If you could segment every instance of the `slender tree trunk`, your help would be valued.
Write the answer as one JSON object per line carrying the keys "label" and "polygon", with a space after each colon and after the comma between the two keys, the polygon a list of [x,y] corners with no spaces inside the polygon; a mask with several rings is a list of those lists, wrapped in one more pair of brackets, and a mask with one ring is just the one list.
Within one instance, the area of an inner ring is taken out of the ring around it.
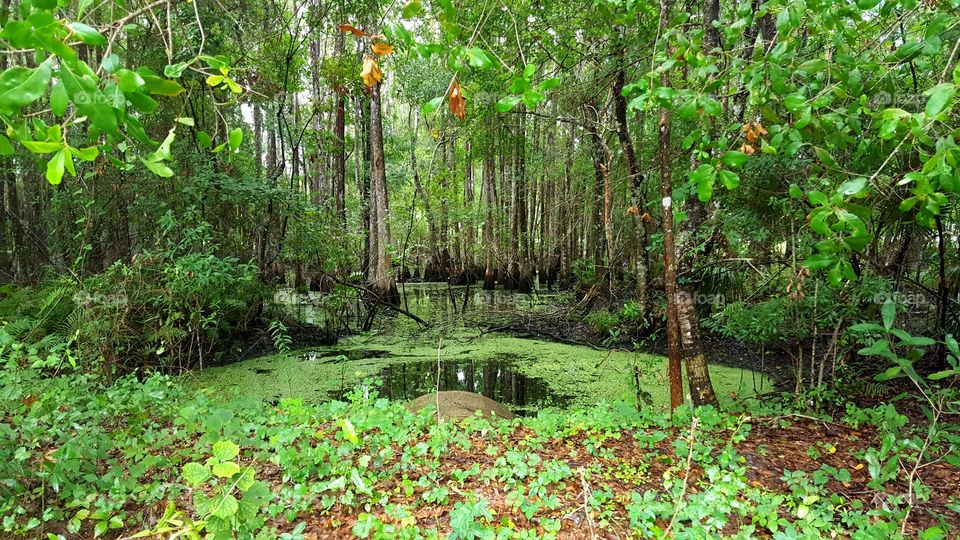
{"label": "slender tree trunk", "polygon": [[[662,204],[662,223],[664,250],[664,282],[667,307],[668,373],[671,409],[680,406],[683,401],[681,360],[677,302],[677,280],[672,198],[671,118],[669,109],[661,108],[659,113],[658,132],[658,139]],[[660,0],[660,14],[659,26],[661,36],[667,28],[670,0]],[[668,70],[662,70],[660,82],[661,86],[666,87],[670,85]]]}
{"label": "slender tree trunk", "polygon": [[438,249],[438,233],[434,215],[432,211],[429,195],[422,186],[416,160],[416,148],[419,125],[419,114],[411,108],[409,119],[412,136],[410,152],[411,167],[414,187],[422,202],[427,223],[430,258],[425,273],[425,277],[428,281],[437,279],[440,266],[440,255]]}
{"label": "slender tree trunk", "polygon": [[648,291],[648,266],[647,253],[648,239],[646,225],[642,217],[646,199],[643,187],[643,178],[630,133],[627,118],[627,102],[622,92],[626,82],[625,62],[624,57],[625,52],[621,46],[619,53],[620,68],[616,73],[613,91],[618,138],[631,180],[631,204],[632,228],[631,241],[632,245],[637,301],[640,306],[641,316],[645,316],[649,308]]}
{"label": "slender tree trunk", "polygon": [[474,216],[474,182],[473,167],[474,163],[471,151],[471,145],[468,140],[465,144],[464,204],[467,210],[463,228],[462,243],[463,253],[462,258],[467,280],[471,282],[475,280],[476,272],[476,265],[474,257],[474,248],[476,233],[473,222]]}
{"label": "slender tree trunk", "polygon": [[391,274],[391,258],[386,249],[390,241],[387,219],[388,209],[388,199],[382,125],[381,83],[375,83],[370,89],[369,138],[370,166],[370,247],[368,265],[368,288],[382,300],[399,306],[400,298],[394,278]]}
{"label": "slender tree trunk", "polygon": [[[346,88],[339,87],[334,89],[335,106],[333,135],[334,139],[332,193],[335,213],[346,227],[345,192],[345,166],[346,162],[345,143],[345,130]],[[344,44],[344,37],[342,32],[338,32],[334,52],[335,56],[339,58],[343,54]]]}
{"label": "slender tree trunk", "polygon": [[495,258],[495,240],[494,236],[495,212],[498,207],[495,185],[494,172],[494,160],[490,149],[486,149],[483,157],[482,170],[482,193],[483,203],[486,210],[486,216],[483,229],[484,241],[484,247],[486,259],[483,290],[494,290],[496,277]]}
{"label": "slender tree trunk", "polygon": [[[718,401],[712,386],[704,350],[696,303],[697,287],[695,280],[691,280],[695,272],[692,254],[697,253],[698,233],[700,228],[706,220],[707,207],[697,198],[689,198],[686,205],[687,218],[684,222],[680,252],[688,255],[680,259],[679,266],[687,284],[681,288],[677,303],[677,312],[680,331],[681,347],[693,404],[718,406]],[[706,17],[704,23],[705,40],[704,45],[708,53],[715,54],[719,45],[719,32],[712,23],[717,20],[719,12],[719,0],[706,0],[704,10]]]}

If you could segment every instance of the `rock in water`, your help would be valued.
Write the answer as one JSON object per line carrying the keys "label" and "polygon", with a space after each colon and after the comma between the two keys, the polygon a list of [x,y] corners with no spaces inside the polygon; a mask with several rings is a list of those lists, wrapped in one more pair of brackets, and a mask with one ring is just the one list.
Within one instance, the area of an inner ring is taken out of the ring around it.
{"label": "rock in water", "polygon": [[464,391],[442,391],[438,393],[429,393],[414,399],[407,403],[406,407],[410,410],[416,412],[429,405],[436,406],[439,398],[440,415],[444,419],[460,419],[473,416],[476,411],[480,411],[481,415],[489,419],[495,414],[498,418],[512,419],[516,416],[503,405],[482,395]]}

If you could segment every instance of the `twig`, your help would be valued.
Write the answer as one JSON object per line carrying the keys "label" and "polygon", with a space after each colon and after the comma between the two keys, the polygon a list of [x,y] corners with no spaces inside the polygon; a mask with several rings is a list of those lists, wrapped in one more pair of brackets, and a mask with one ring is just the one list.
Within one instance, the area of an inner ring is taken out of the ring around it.
{"label": "twig", "polygon": [[679,515],[688,487],[689,477],[692,464],[692,460],[695,438],[696,430],[698,426],[698,417],[692,417],[689,439],[689,449],[685,467],[685,472],[681,492],[677,500],[674,513],[669,524],[663,534],[663,538],[669,538],[672,529]]}

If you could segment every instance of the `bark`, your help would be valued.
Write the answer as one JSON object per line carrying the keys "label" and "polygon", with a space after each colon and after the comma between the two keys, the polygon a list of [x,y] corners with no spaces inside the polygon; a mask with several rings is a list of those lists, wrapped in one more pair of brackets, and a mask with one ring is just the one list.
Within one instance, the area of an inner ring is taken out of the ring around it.
{"label": "bark", "polygon": [[425,272],[425,279],[431,281],[437,278],[440,266],[440,255],[437,249],[438,245],[438,236],[437,227],[431,207],[430,199],[422,184],[417,166],[416,153],[416,148],[419,125],[419,114],[411,109],[410,114],[412,118],[411,126],[412,136],[410,152],[411,167],[414,186],[418,196],[422,201],[428,229],[428,239],[430,254],[430,259]]}
{"label": "bark", "polygon": [[[662,221],[664,252],[664,281],[667,309],[668,365],[668,376],[670,387],[670,396],[671,410],[683,404],[682,379],[677,301],[677,282],[675,240],[673,228],[672,185],[671,126],[670,110],[661,107],[658,124],[658,148],[660,164],[660,182],[662,201]],[[670,0],[660,0],[660,16],[659,25],[661,35],[666,30]],[[664,70],[661,74],[660,85],[665,87],[670,85],[668,70]]]}
{"label": "bark", "polygon": [[255,157],[254,161],[255,165],[255,172],[258,177],[262,176],[263,172],[263,114],[260,105],[255,104],[253,108],[254,110],[254,135]]}
{"label": "bark", "polygon": [[370,223],[369,228],[370,248],[368,256],[368,287],[377,297],[379,301],[399,305],[400,299],[394,277],[390,274],[391,260],[386,248],[390,240],[387,221],[388,201],[385,160],[382,129],[382,111],[380,83],[376,83],[370,89],[369,136],[370,171]]}
{"label": "bark", "polygon": [[[704,204],[696,198],[688,198],[686,208],[687,218],[684,222],[680,252],[689,255],[681,258],[679,263],[681,275],[688,277],[677,298],[677,312],[683,360],[686,369],[692,402],[695,406],[704,405],[719,406],[710,378],[702,340],[696,303],[698,289],[696,280],[689,279],[694,275],[693,253],[697,253],[698,232],[706,221],[707,210]],[[705,50],[714,55],[719,47],[719,33],[713,24],[719,14],[719,0],[705,0]],[[691,166],[695,168],[698,164],[694,162]]]}
{"label": "bark", "polygon": [[496,273],[494,253],[496,247],[494,233],[495,210],[498,206],[496,194],[494,174],[494,159],[488,149],[483,158],[482,169],[482,198],[486,213],[483,230],[485,255],[486,257],[483,290],[491,290],[495,288]]}
{"label": "bark", "polygon": [[[345,88],[335,88],[335,98],[336,102],[333,134],[334,139],[332,192],[335,213],[346,226],[345,198],[345,165],[346,161],[345,144],[345,113],[346,103]],[[334,55],[338,57],[343,53],[344,36],[342,32],[338,32]]]}
{"label": "bark", "polygon": [[646,225],[642,218],[646,200],[646,195],[643,185],[643,178],[627,122],[627,100],[622,94],[626,81],[624,51],[622,47],[619,52],[621,66],[616,75],[613,91],[618,138],[631,180],[631,208],[632,224],[631,239],[635,278],[635,290],[642,317],[646,315],[649,308],[648,283],[648,274],[649,262],[647,248],[649,243]]}
{"label": "bark", "polygon": [[473,159],[471,153],[471,145],[468,141],[465,145],[465,159],[464,194],[464,204],[467,210],[467,216],[464,226],[462,238],[463,257],[463,264],[467,274],[466,278],[470,281],[475,280],[476,270],[476,265],[474,257],[474,246],[476,233],[473,222],[474,196]]}

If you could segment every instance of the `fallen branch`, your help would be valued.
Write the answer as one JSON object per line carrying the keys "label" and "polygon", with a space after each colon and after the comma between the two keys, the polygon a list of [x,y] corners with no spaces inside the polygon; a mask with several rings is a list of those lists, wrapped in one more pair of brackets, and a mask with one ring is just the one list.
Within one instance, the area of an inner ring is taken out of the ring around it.
{"label": "fallen branch", "polygon": [[366,294],[368,300],[378,305],[382,305],[413,320],[424,327],[431,327],[430,323],[409,311],[401,307],[384,300],[378,295],[366,287],[341,280],[333,276],[329,276],[335,283],[363,292]]}

